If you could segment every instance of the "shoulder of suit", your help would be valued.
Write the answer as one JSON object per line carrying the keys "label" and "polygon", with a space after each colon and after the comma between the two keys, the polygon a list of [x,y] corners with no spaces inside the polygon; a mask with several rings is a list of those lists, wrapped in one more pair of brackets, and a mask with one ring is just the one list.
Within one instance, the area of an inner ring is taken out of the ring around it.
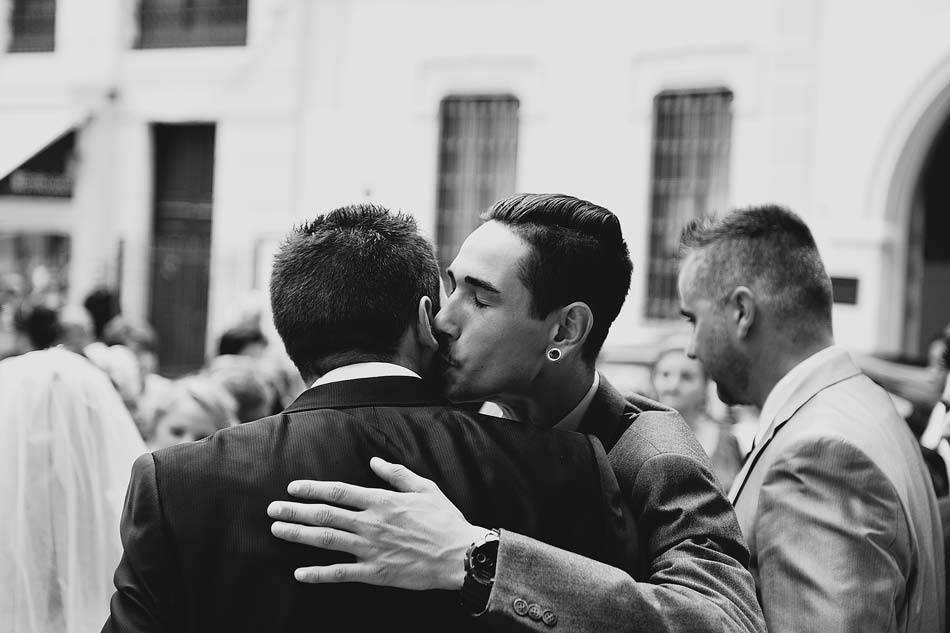
{"label": "shoulder of suit", "polygon": [[635,458],[641,463],[652,458],[666,456],[682,457],[701,462],[708,458],[682,417],[674,410],[659,404],[660,408],[625,412],[630,424],[611,451],[624,454],[626,458]]}

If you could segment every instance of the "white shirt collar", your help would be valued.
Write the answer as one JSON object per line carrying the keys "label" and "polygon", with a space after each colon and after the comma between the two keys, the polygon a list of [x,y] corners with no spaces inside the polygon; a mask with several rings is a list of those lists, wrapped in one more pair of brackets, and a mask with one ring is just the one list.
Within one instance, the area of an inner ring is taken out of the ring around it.
{"label": "white shirt collar", "polygon": [[799,387],[803,383],[825,363],[838,353],[840,349],[837,345],[832,345],[819,351],[800,362],[782,377],[771,390],[764,403],[759,418],[759,423],[754,445],[759,447],[775,422],[775,418]]}
{"label": "white shirt collar", "polygon": [[593,399],[599,387],[600,382],[599,373],[595,371],[593,381],[591,386],[585,395],[577,405],[563,418],[553,428],[571,431],[577,430]]}
{"label": "white shirt collar", "polygon": [[324,374],[310,386],[315,387],[329,383],[342,381],[376,377],[399,376],[410,377],[421,379],[418,374],[406,368],[396,364],[385,362],[361,362],[336,368]]}

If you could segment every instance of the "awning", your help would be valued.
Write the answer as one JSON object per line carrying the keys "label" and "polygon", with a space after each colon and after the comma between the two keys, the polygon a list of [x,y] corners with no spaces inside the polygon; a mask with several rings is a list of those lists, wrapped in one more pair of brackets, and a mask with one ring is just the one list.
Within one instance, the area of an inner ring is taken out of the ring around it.
{"label": "awning", "polygon": [[81,118],[81,110],[74,108],[41,108],[30,110],[18,108],[16,109],[0,109],[0,179],[4,178],[51,143],[78,124]]}

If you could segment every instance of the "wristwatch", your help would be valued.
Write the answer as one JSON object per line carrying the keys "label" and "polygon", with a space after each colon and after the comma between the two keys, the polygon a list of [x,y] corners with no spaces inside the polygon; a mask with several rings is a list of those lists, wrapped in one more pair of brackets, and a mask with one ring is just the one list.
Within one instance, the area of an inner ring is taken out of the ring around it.
{"label": "wristwatch", "polygon": [[466,572],[461,591],[461,599],[464,606],[473,614],[482,613],[487,607],[494,580],[500,534],[499,530],[491,529],[483,536],[472,543],[466,552],[464,566]]}

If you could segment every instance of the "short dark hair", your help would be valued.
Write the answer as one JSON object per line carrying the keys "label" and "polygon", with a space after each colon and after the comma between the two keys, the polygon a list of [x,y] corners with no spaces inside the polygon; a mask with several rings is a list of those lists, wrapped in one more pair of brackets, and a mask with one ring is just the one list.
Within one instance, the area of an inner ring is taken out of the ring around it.
{"label": "short dark hair", "polygon": [[772,305],[778,317],[800,333],[805,333],[803,328],[830,330],[832,317],[832,290],[831,283],[810,230],[800,217],[785,207],[771,204],[738,209],[720,219],[710,218],[692,220],[681,233],[681,253],[684,258],[691,252],[699,252],[702,258],[693,282],[694,286],[706,288],[712,298],[724,303],[736,286],[758,287],[764,291],[764,300]]}
{"label": "short dark hair", "polygon": [[57,343],[62,334],[62,329],[57,311],[43,305],[31,303],[22,303],[15,316],[14,324],[18,330],[26,335],[32,347],[37,350],[46,349]]}
{"label": "short dark hair", "polygon": [[632,265],[627,246],[623,239],[619,220],[612,212],[593,203],[563,194],[520,194],[497,202],[481,216],[483,220],[500,222],[508,226],[531,246],[531,250],[521,263],[520,278],[531,293],[533,316],[543,318],[553,310],[577,301],[585,302],[593,312],[594,322],[583,349],[583,359],[591,363],[596,359],[612,323],[618,315],[630,287]]}
{"label": "short dark hair", "polygon": [[263,333],[257,328],[245,327],[237,327],[226,330],[219,339],[218,346],[218,355],[237,355],[242,353],[249,346],[255,344],[267,345],[267,340]]}
{"label": "short dark hair", "polygon": [[386,358],[393,354],[406,330],[417,318],[419,301],[424,295],[431,299],[435,311],[439,305],[439,270],[431,244],[419,234],[413,217],[371,204],[357,204],[336,209],[292,230],[275,255],[270,290],[274,323],[290,357],[305,378],[323,374],[341,357]]}

